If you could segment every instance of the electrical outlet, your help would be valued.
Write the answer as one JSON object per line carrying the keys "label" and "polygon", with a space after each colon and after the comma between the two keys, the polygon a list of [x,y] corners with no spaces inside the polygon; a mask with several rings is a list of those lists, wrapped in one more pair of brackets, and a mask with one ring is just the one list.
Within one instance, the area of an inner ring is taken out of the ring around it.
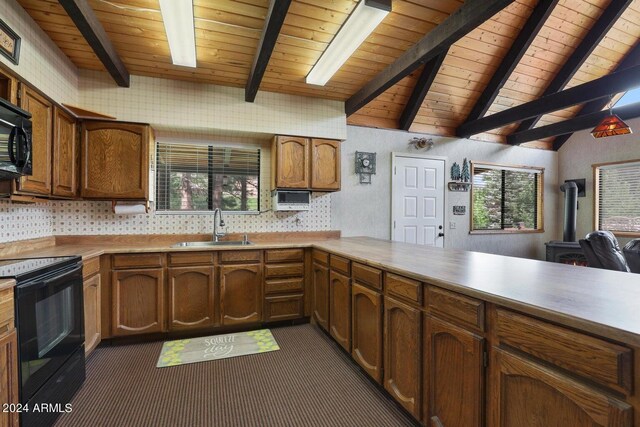
{"label": "electrical outlet", "polygon": [[453,221],[451,221],[450,224],[450,229],[456,229],[456,223]]}

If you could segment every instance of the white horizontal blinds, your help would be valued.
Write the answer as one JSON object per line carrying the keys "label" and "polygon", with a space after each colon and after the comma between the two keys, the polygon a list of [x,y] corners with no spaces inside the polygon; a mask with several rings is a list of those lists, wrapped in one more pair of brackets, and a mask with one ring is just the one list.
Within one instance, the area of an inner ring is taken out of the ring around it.
{"label": "white horizontal blinds", "polygon": [[159,142],[157,146],[157,167],[156,171],[157,189],[156,199],[157,210],[184,211],[205,211],[217,208],[227,211],[257,211],[259,198],[260,148],[227,147],[215,145],[166,143]]}
{"label": "white horizontal blinds", "polygon": [[608,166],[598,167],[598,229],[625,232],[640,233],[640,162],[634,162]]}
{"label": "white horizontal blinds", "polygon": [[472,180],[473,186],[473,207],[472,230],[535,230],[540,228],[541,222],[541,214],[540,210],[541,202],[541,170],[476,164],[474,167]]}

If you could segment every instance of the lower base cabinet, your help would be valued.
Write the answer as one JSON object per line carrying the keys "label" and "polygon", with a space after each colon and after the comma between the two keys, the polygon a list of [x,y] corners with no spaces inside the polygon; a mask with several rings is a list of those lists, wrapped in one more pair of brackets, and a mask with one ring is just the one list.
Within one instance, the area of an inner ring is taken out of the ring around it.
{"label": "lower base cabinet", "polygon": [[351,350],[351,291],[350,278],[340,273],[334,271],[330,271],[329,296],[329,326],[330,335],[349,353]]}
{"label": "lower base cabinet", "polygon": [[398,403],[399,403],[417,419],[421,417],[421,341],[422,333],[421,314],[420,310],[399,302],[392,298],[384,297],[384,387]]}
{"label": "lower base cabinet", "polygon": [[172,267],[168,269],[169,308],[168,327],[170,331],[198,329],[215,326],[217,313],[215,307],[215,270],[213,266],[193,266],[191,267]]}
{"label": "lower base cabinet", "polygon": [[315,261],[312,268],[313,316],[319,326],[327,332],[329,329],[329,268]]}
{"label": "lower base cabinet", "polygon": [[382,383],[382,318],[383,314],[382,309],[382,296],[381,294],[356,283],[352,285],[352,356],[357,363],[378,383]]}
{"label": "lower base cabinet", "polygon": [[262,268],[260,264],[242,264],[238,265],[226,265],[220,267],[220,299],[221,321],[222,325],[232,325],[250,323],[258,323],[262,321],[262,276],[261,272]]}
{"label": "lower base cabinet", "polygon": [[[18,361],[17,334],[14,328],[12,331],[0,337],[0,404],[19,404],[18,385]],[[0,411],[0,426],[13,426],[17,427],[19,424],[19,413],[16,411]]]}
{"label": "lower base cabinet", "polygon": [[304,313],[304,298],[302,294],[294,294],[292,295],[269,296],[265,297],[264,316],[264,321],[268,322],[297,319],[303,317]]}
{"label": "lower base cabinet", "polygon": [[165,332],[165,295],[164,270],[160,268],[120,270],[112,272],[112,336],[121,336],[160,332]]}
{"label": "lower base cabinet", "polygon": [[423,421],[425,425],[453,427],[479,427],[483,425],[484,405],[483,393],[484,389],[484,340],[473,333],[430,316],[425,316],[424,324],[425,338],[423,357],[424,388]]}
{"label": "lower base cabinet", "polygon": [[85,345],[85,356],[89,356],[92,351],[98,346],[101,340],[101,314],[100,310],[101,304],[101,278],[100,274],[96,274],[84,280],[83,289],[84,311]]}

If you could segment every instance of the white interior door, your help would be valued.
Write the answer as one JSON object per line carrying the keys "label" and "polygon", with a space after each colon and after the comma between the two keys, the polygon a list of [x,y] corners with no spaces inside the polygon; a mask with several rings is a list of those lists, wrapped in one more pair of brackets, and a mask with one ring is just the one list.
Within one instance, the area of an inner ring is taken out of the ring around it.
{"label": "white interior door", "polygon": [[444,219],[445,163],[444,159],[438,159],[400,156],[396,155],[394,159],[394,167],[392,181],[392,240],[423,245],[440,247],[444,247]]}

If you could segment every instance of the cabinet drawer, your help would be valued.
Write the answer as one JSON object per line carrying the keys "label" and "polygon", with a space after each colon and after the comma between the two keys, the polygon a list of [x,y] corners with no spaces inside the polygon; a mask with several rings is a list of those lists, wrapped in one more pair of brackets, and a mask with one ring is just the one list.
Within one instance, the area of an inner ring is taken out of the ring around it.
{"label": "cabinet drawer", "polygon": [[173,253],[169,254],[169,265],[173,266],[186,265],[194,265],[203,264],[210,265],[214,263],[215,252],[210,251],[208,252],[189,252]]}
{"label": "cabinet drawer", "polygon": [[314,261],[327,265],[329,261],[329,254],[325,252],[314,249],[312,252],[312,256],[313,260]]}
{"label": "cabinet drawer", "polygon": [[303,292],[304,284],[304,278],[292,278],[290,279],[277,279],[267,280],[265,283],[265,293],[268,294],[278,293],[293,292]]}
{"label": "cabinet drawer", "polygon": [[300,276],[304,276],[304,263],[293,263],[291,264],[285,264],[265,265],[264,269],[266,278],[277,277],[285,277]]}
{"label": "cabinet drawer", "polygon": [[383,289],[382,288],[382,271],[378,269],[354,262],[352,265],[352,276],[353,280],[361,284],[365,284],[379,290]]}
{"label": "cabinet drawer", "polygon": [[87,278],[99,272],[100,270],[100,257],[95,257],[87,260],[83,260],[83,278]]}
{"label": "cabinet drawer", "polygon": [[255,250],[243,250],[239,251],[220,251],[220,262],[223,263],[248,262],[259,262],[261,259],[261,251]]}
{"label": "cabinet drawer", "polygon": [[265,251],[265,262],[269,263],[290,262],[303,261],[304,257],[304,249],[279,249],[277,250],[269,250]]}
{"label": "cabinet drawer", "polygon": [[385,273],[385,286],[387,294],[396,296],[408,301],[420,304],[422,300],[422,287],[420,282],[401,276],[390,273]]}
{"label": "cabinet drawer", "polygon": [[14,288],[10,288],[0,291],[0,334],[3,334],[14,329]]}
{"label": "cabinet drawer", "polygon": [[338,256],[332,254],[330,257],[330,266],[331,270],[339,272],[348,275],[350,274],[350,262],[348,259]]}
{"label": "cabinet drawer", "polygon": [[485,327],[485,309],[484,302],[479,300],[462,295],[432,286],[427,287],[427,296],[425,299],[425,307],[430,309],[434,313],[443,318],[470,328],[483,331]]}
{"label": "cabinet drawer", "polygon": [[113,256],[113,269],[122,269],[138,267],[163,267],[163,255],[158,253],[153,253],[151,254],[138,254],[116,255]]}
{"label": "cabinet drawer", "polygon": [[606,341],[509,311],[497,309],[497,334],[500,340],[501,344],[505,344],[596,382],[624,393],[632,391],[632,350]]}
{"label": "cabinet drawer", "polygon": [[295,319],[303,317],[303,295],[297,294],[298,295],[276,296],[270,296],[265,298],[265,322]]}

